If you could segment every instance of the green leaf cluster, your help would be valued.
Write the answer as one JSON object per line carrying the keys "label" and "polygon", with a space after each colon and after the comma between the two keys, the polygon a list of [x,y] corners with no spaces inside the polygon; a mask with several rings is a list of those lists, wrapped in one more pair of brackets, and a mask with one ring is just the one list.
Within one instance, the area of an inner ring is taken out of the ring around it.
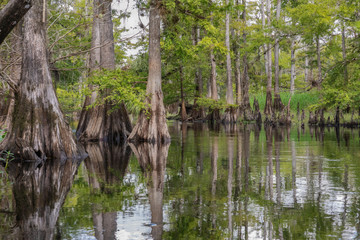
{"label": "green leaf cluster", "polygon": [[103,69],[103,70],[95,72],[92,75],[88,80],[88,85],[93,87],[101,96],[94,105],[103,104],[107,102],[111,103],[114,109],[118,108],[120,104],[124,104],[129,112],[133,113],[137,113],[142,110],[147,108],[147,104],[145,102],[146,94],[145,87],[146,79],[138,77],[135,72],[122,70],[123,69],[109,70]]}

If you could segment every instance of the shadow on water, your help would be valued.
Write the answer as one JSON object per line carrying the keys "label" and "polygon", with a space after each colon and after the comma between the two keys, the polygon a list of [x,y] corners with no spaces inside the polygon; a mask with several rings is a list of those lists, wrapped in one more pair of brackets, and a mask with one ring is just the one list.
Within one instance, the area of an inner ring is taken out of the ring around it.
{"label": "shadow on water", "polygon": [[11,228],[3,232],[7,235],[0,235],[4,239],[52,239],[62,237],[57,235],[56,225],[60,210],[71,187],[80,162],[75,162],[68,160],[62,163],[58,161],[49,161],[39,168],[35,168],[34,164],[21,165],[11,164],[9,168],[9,179],[12,183],[12,192],[13,210],[16,217]]}

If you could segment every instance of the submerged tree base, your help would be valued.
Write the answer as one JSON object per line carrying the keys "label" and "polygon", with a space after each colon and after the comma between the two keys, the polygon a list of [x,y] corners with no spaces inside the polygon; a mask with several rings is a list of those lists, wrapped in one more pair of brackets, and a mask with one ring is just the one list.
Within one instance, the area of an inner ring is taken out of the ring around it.
{"label": "submerged tree base", "polygon": [[143,110],[140,113],[137,123],[134,128],[127,141],[135,143],[138,142],[161,143],[166,143],[170,142],[171,137],[168,131],[166,120],[166,114],[163,102],[163,98],[162,93],[159,91],[152,95],[152,98],[147,100],[151,107],[149,108],[147,112]]}
{"label": "submerged tree base", "polygon": [[118,109],[113,111],[109,114],[111,110],[112,105],[106,102],[105,104],[97,106],[87,110],[85,104],[84,106],[79,123],[76,134],[79,140],[83,142],[94,142],[103,141],[111,143],[124,143],[131,132],[132,128],[125,106],[121,104]]}

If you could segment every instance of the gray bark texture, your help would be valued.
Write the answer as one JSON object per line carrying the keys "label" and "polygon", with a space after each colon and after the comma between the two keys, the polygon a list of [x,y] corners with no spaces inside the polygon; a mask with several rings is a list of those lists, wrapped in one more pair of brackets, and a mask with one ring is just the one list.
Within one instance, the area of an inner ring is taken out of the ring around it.
{"label": "gray bark texture", "polygon": [[291,71],[290,88],[290,94],[293,95],[295,90],[295,80],[296,76],[295,69],[295,40],[292,40],[291,43]]}
{"label": "gray bark texture", "polygon": [[[277,32],[275,37],[274,54],[275,75],[274,97],[274,110],[278,112],[280,112],[282,110],[283,106],[282,101],[281,103],[279,84],[280,78],[279,57],[280,53],[279,38],[279,33]],[[276,15],[276,20],[279,21],[280,19],[281,4],[281,0],[277,0]]]}
{"label": "gray bark texture", "polygon": [[[248,57],[246,53],[244,53],[243,58],[243,67],[242,92],[242,108],[244,120],[249,121],[253,120],[253,115],[250,104],[249,95],[249,88],[248,61]],[[246,25],[246,0],[243,0],[243,4],[244,8],[243,13],[243,21],[245,27]],[[248,45],[247,44],[247,36],[245,30],[243,30],[243,38],[244,46]]]}
{"label": "gray bark texture", "polygon": [[346,39],[345,28],[343,25],[342,30],[342,52],[343,60],[345,65],[344,66],[344,83],[347,84],[348,82],[348,74],[346,62]]}
{"label": "gray bark texture", "polygon": [[7,98],[6,104],[6,108],[0,110],[0,125],[0,129],[11,129],[12,125],[12,118],[15,106],[15,92],[18,85],[20,81],[21,74],[22,46],[23,37],[22,30],[22,25],[23,21],[21,21],[14,29],[12,35],[11,33],[10,42],[12,46],[12,50],[10,55],[10,59],[12,66],[9,73],[9,83],[10,81],[12,86],[9,87],[9,94],[6,96],[2,96]]}
{"label": "gray bark texture", "polygon": [[0,45],[12,30],[21,20],[24,16],[30,9],[32,6],[32,1],[30,0],[10,0],[6,5],[0,12]]}
{"label": "gray bark texture", "polygon": [[318,77],[317,84],[316,84],[319,89],[321,87],[322,77],[322,72],[321,57],[320,40],[318,36],[316,39],[317,61],[318,67]]}
{"label": "gray bark texture", "polygon": [[21,80],[17,91],[15,95],[15,107],[12,119],[12,126],[3,142],[0,145],[0,150],[9,150],[13,152],[16,157],[27,160],[36,160],[40,162],[48,158],[52,159],[81,158],[85,156],[85,149],[75,141],[71,129],[65,120],[55,93],[49,68],[46,45],[46,23],[42,21],[42,8],[43,4],[41,0],[32,1],[34,6],[24,18],[24,31],[22,67]]}
{"label": "gray bark texture", "polygon": [[[267,45],[266,60],[267,58],[267,77],[266,100],[264,112],[265,114],[268,119],[272,117],[273,113],[272,106],[272,60],[271,49],[271,45],[269,42]],[[266,0],[266,4],[267,22],[268,27],[270,28],[271,24],[271,11],[270,13],[271,5],[270,0]]]}
{"label": "gray bark texture", "polygon": [[146,100],[150,107],[145,111],[141,112],[136,125],[128,138],[132,142],[164,142],[171,141],[166,122],[166,114],[163,101],[163,95],[161,87],[161,64],[160,31],[161,16],[160,15],[160,2],[157,0],[152,0],[150,4],[149,29],[149,73],[146,92],[149,96]]}
{"label": "gray bark texture", "polygon": [[[102,97],[101,94],[108,94],[106,89],[104,93],[99,94],[94,90],[91,96],[86,97],[76,133],[77,137],[82,141],[95,141],[118,142],[125,142],[131,131],[132,127],[124,104],[120,104],[116,110],[110,111],[114,106],[111,102],[106,102],[88,109],[88,106],[95,103],[97,99]],[[115,69],[115,58],[114,47],[113,28],[111,8],[111,1],[107,0],[94,0],[94,12],[92,34],[92,49],[90,53],[90,66],[92,71],[104,69]],[[94,85],[89,87],[93,89]]]}
{"label": "gray bark texture", "polygon": [[[227,104],[234,104],[233,90],[232,81],[232,69],[230,51],[231,53],[230,42],[230,15],[229,11],[226,12],[225,27],[226,28],[225,35],[225,44],[227,49],[226,62],[227,75],[226,84],[226,100]],[[235,123],[236,121],[236,110],[232,107],[227,108],[222,119],[223,123]],[[225,3],[227,5],[229,4],[229,0],[226,0]]]}

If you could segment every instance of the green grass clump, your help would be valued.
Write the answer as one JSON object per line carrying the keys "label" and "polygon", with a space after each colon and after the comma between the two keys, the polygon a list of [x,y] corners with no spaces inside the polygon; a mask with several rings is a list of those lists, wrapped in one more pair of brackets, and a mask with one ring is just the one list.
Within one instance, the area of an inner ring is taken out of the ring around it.
{"label": "green grass clump", "polygon": [[[290,108],[292,112],[296,112],[297,110],[297,105],[299,102],[300,112],[302,109],[307,110],[313,105],[319,102],[319,93],[317,92],[302,92],[300,93],[296,93],[293,95],[291,99]],[[251,96],[250,101],[252,106],[254,100],[254,96],[258,100],[261,112],[262,111],[263,111],[265,107],[266,97],[266,93],[261,93]],[[287,106],[290,96],[291,96],[289,92],[281,92],[280,95],[283,104]]]}

